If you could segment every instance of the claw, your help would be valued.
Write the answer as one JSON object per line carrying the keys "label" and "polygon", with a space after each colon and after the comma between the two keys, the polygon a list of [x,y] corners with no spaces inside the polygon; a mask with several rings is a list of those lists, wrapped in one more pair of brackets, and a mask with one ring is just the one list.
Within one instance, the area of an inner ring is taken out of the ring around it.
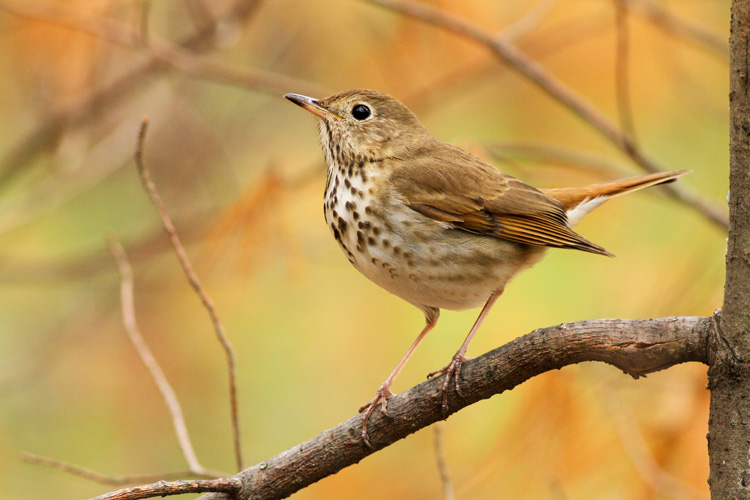
{"label": "claw", "polygon": [[374,449],[369,440],[367,429],[367,425],[370,417],[379,403],[381,412],[384,416],[389,416],[387,412],[387,400],[394,395],[393,394],[388,386],[385,384],[378,389],[375,398],[366,403],[359,408],[359,413],[364,412],[362,423],[362,429],[361,436],[363,441],[368,448]]}
{"label": "claw", "polygon": [[440,385],[440,390],[442,393],[442,405],[441,403],[442,414],[444,419],[448,417],[448,388],[451,380],[454,380],[455,389],[460,397],[464,396],[459,383],[461,369],[464,362],[469,359],[459,352],[455,354],[450,363],[441,369],[430,372],[427,376],[428,379],[439,374],[446,374]]}

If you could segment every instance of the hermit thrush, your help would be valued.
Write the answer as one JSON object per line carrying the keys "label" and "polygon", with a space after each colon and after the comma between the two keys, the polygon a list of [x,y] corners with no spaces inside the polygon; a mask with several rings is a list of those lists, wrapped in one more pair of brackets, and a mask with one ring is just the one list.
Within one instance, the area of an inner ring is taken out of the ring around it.
{"label": "hermit thrush", "polygon": [[350,262],[371,281],[423,310],[427,324],[377,392],[375,398],[361,407],[364,414],[362,436],[368,446],[367,421],[378,404],[385,415],[392,383],[428,332],[436,325],[440,309],[460,310],[485,304],[471,331],[449,364],[429,375],[446,374],[441,384],[444,415],[451,379],[460,396],[459,373],[468,347],[486,315],[512,277],[540,260],[548,247],[570,248],[603,255],[612,255],[570,229],[584,216],[611,197],[674,180],[688,171],[674,171],[573,188],[537,189],[505,174],[462,149],[435,139],[404,104],[385,94],[371,90],[350,90],[321,100],[289,93],[285,97],[318,117],[320,136],[328,169],[324,208],[326,222]]}

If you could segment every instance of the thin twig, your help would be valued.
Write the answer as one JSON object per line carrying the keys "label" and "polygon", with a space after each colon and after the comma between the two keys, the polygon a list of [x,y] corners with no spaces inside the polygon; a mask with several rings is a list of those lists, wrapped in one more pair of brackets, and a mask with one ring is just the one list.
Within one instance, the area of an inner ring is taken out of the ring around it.
{"label": "thin twig", "polygon": [[615,56],[615,82],[618,112],[620,125],[625,134],[629,135],[632,139],[635,148],[637,146],[637,139],[635,133],[630,91],[629,62],[629,41],[630,35],[628,26],[629,6],[629,0],[614,0],[616,45]]}
{"label": "thin twig", "polygon": [[[364,0],[369,3],[383,7],[412,17],[447,30],[483,45],[536,86],[591,126],[624,152],[638,165],[647,172],[660,172],[668,170],[638,149],[632,138],[595,107],[536,62],[523,53],[506,38],[488,33],[477,26],[444,10],[423,3],[406,0]],[[674,197],[705,216],[709,220],[723,229],[729,228],[727,214],[696,194],[677,184],[668,184],[663,187]]]}
{"label": "thin twig", "polygon": [[127,488],[95,497],[90,500],[136,500],[148,498],[195,493],[216,492],[221,493],[225,493],[233,497],[239,493],[242,489],[242,483],[240,479],[236,478],[218,478],[220,479],[202,480],[193,480],[187,481],[183,480],[167,482],[161,481],[151,484]]}
{"label": "thin twig", "polygon": [[58,470],[95,482],[106,485],[119,486],[130,484],[135,484],[189,477],[214,478],[216,476],[205,474],[199,474],[194,471],[188,470],[170,472],[155,474],[123,476],[119,475],[112,476],[99,473],[90,469],[56,459],[23,452],[22,458],[25,462],[43,466]]}
{"label": "thin twig", "polygon": [[185,250],[181,243],[171,219],[143,161],[144,142],[149,122],[147,116],[143,121],[139,132],[135,158],[137,169],[144,187],[150,196],[162,221],[164,228],[173,247],[177,257],[190,284],[197,294],[208,313],[213,324],[218,339],[226,355],[228,371],[230,399],[235,455],[238,470],[242,470],[243,466],[236,381],[236,359],[234,351],[216,311],[213,302],[207,294],[194,270]]}
{"label": "thin twig", "polygon": [[671,35],[706,49],[724,59],[729,59],[729,42],[727,37],[712,30],[701,24],[689,19],[681,18],[673,14],[659,3],[652,0],[640,0],[631,3],[631,12],[642,16],[647,20]]}
{"label": "thin twig", "polygon": [[139,356],[145,365],[157,386],[168,408],[180,448],[191,471],[198,474],[214,477],[222,477],[221,473],[209,471],[200,464],[191,442],[185,422],[181,406],[174,391],[155,357],[146,343],[137,325],[134,303],[133,282],[133,272],[124,249],[114,235],[108,235],[108,242],[109,248],[116,262],[121,281],[121,307],[125,329]]}
{"label": "thin twig", "polygon": [[579,170],[600,174],[612,179],[629,175],[627,170],[620,167],[617,163],[596,155],[570,148],[543,143],[498,141],[494,142],[481,143],[481,145],[493,159],[498,161],[519,160],[533,162],[558,164]]}
{"label": "thin twig", "polygon": [[438,422],[433,425],[434,433],[434,446],[437,466],[442,486],[444,500],[454,500],[454,495],[453,487],[452,483],[445,459],[445,452],[443,444],[443,434],[445,423],[443,422]]}
{"label": "thin twig", "polygon": [[537,27],[542,21],[554,8],[558,4],[560,0],[538,0],[529,10],[526,14],[507,27],[502,31],[503,35],[509,40],[514,41],[518,40],[526,35]]}
{"label": "thin twig", "polygon": [[200,29],[205,28],[213,27],[214,31],[216,26],[216,18],[203,0],[184,0],[188,12],[194,24]]}
{"label": "thin twig", "polygon": [[139,20],[139,33],[138,42],[144,46],[148,46],[150,37],[149,20],[149,16],[151,9],[151,0],[141,0],[138,8]]}
{"label": "thin twig", "polygon": [[620,440],[625,450],[638,473],[649,486],[657,493],[665,497],[686,500],[709,500],[709,495],[690,484],[668,473],[656,460],[649,450],[642,432],[636,425],[634,415],[623,405],[612,396],[611,391],[607,391],[602,397],[620,435]]}

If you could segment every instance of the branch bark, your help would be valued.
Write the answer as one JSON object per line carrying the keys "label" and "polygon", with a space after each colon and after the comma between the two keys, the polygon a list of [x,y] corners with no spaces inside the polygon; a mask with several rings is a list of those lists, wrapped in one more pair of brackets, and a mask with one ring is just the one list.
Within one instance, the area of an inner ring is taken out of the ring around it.
{"label": "branch bark", "polygon": [[[707,342],[714,323],[713,318],[697,317],[670,317],[642,320],[608,319],[590,320],[564,324],[536,330],[464,364],[461,374],[462,398],[454,391],[449,395],[450,413],[508,390],[541,373],[584,361],[602,361],[617,367],[635,378],[681,363],[693,361],[707,363]],[[373,449],[368,448],[361,440],[361,416],[357,415],[308,441],[241,472],[234,478],[242,480],[243,488],[235,498],[242,500],[277,499],[284,498],[317,481],[361,460],[374,452],[442,419],[441,406],[440,377],[436,377],[389,399],[389,418],[376,411],[370,420],[369,433]],[[228,496],[221,494],[203,495],[200,500],[229,500]]]}
{"label": "branch bark", "polygon": [[727,244],[726,275],[724,303],[717,327],[709,345],[710,351],[709,387],[711,391],[708,443],[710,470],[709,483],[713,499],[745,499],[750,497],[750,335],[750,40],[750,0],[733,0],[730,43],[730,183],[729,207],[730,223]]}

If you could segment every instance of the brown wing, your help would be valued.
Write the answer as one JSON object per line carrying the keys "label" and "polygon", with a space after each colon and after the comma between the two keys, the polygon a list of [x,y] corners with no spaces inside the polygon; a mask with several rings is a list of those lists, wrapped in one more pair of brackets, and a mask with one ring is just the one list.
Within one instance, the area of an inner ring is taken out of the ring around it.
{"label": "brown wing", "polygon": [[611,255],[607,251],[583,238],[568,227],[566,213],[561,203],[547,196],[541,191],[499,171],[475,157],[456,147],[438,143],[431,149],[422,150],[410,158],[404,158],[404,164],[391,174],[392,185],[407,206],[425,216],[471,232],[525,244],[577,249],[598,254]]}

